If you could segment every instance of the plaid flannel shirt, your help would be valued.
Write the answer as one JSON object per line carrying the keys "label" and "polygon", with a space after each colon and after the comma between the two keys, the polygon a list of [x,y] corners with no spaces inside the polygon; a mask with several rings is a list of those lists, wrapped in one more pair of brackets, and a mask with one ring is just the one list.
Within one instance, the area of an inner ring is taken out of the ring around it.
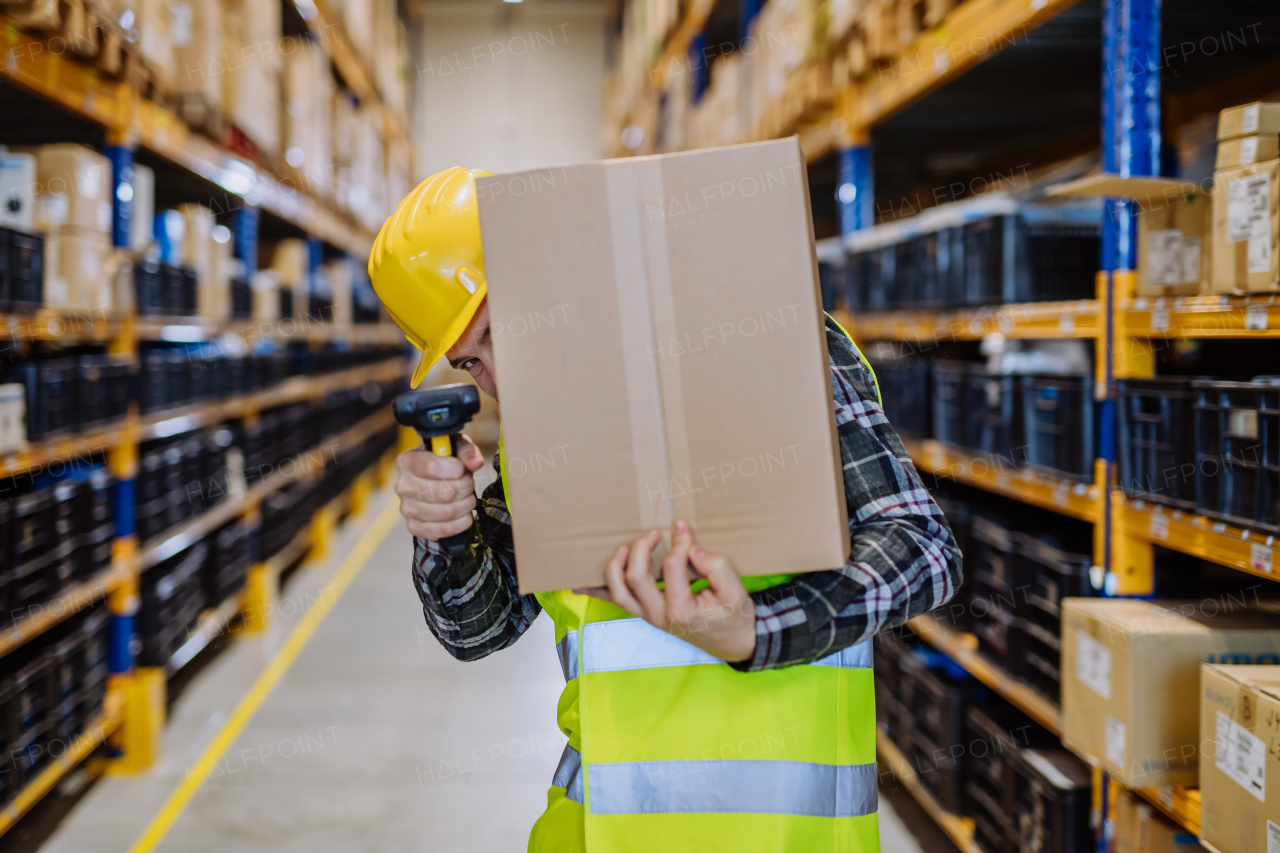
{"label": "plaid flannel shirt", "polygon": [[[942,605],[954,594],[961,581],[961,557],[949,527],[876,400],[872,377],[843,333],[829,318],[825,326],[849,521],[852,553],[842,568],[805,574],[779,586],[755,593],[757,645],[752,659],[731,665],[744,672],[813,662]],[[415,540],[414,580],[429,628],[450,654],[461,660],[475,660],[516,642],[542,610],[533,596],[518,593],[511,525],[500,477],[482,495],[467,554],[452,559],[434,542]]]}

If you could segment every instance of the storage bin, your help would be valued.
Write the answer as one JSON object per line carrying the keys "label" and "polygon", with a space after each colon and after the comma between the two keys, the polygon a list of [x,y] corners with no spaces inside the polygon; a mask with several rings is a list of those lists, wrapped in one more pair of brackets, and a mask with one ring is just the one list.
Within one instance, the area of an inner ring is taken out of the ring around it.
{"label": "storage bin", "polygon": [[1090,827],[1091,789],[1091,770],[1068,752],[1057,750],[1022,750],[1015,767],[1014,808],[1014,831],[1018,853],[1076,853],[1094,849],[1094,837]]}
{"label": "storage bin", "polygon": [[1020,377],[1008,374],[991,374],[981,369],[981,365],[974,363],[965,375],[966,398],[964,408],[967,421],[965,432],[968,447],[978,453],[995,457],[995,463],[1003,467],[1015,468],[1025,463],[1026,457],[1023,423],[1022,386]]}
{"label": "storage bin", "polygon": [[1092,378],[1087,376],[1045,375],[1028,375],[1023,378],[1023,402],[1028,466],[1055,476],[1085,481],[1092,481],[1095,456],[1094,425],[1094,395]]}
{"label": "storage bin", "polygon": [[1185,509],[1192,509],[1196,506],[1195,493],[1196,448],[1195,435],[1195,397],[1190,379],[1160,378],[1156,379],[1122,379],[1117,382],[1118,445],[1120,469],[1120,484],[1126,495]]}
{"label": "storage bin", "polygon": [[932,403],[933,437],[938,441],[960,448],[968,448],[967,423],[967,375],[973,363],[953,360],[935,360],[932,366]]}
{"label": "storage bin", "polygon": [[1013,533],[1001,522],[991,517],[973,515],[970,521],[970,537],[973,593],[970,605],[974,633],[977,637],[980,652],[1012,674],[1017,674],[1018,660],[1011,648],[1011,641],[1016,648],[1016,636],[1011,638],[1013,622],[1020,600],[1025,600],[1026,589],[1018,573],[1018,561]]}
{"label": "storage bin", "polygon": [[44,305],[44,263],[45,241],[43,236],[6,228],[0,228],[0,245],[4,246],[6,276],[0,273],[4,281],[0,283],[0,308],[17,313],[34,312]]}
{"label": "storage bin", "polygon": [[252,306],[253,296],[251,286],[245,278],[238,276],[232,278],[230,283],[231,297],[231,315],[233,319],[248,319],[252,317]]}
{"label": "storage bin", "polygon": [[965,302],[965,278],[964,229],[960,227],[941,228],[935,235],[936,247],[934,251],[934,259],[937,293],[937,303],[939,308],[951,308],[963,306]]}
{"label": "storage bin", "polygon": [[143,573],[141,581],[141,598],[137,622],[141,651],[137,661],[144,666],[164,666],[197,626],[199,617],[206,605],[202,582],[202,571],[208,552],[208,545],[202,541]]}
{"label": "storage bin", "polygon": [[1196,506],[1200,513],[1237,524],[1273,531],[1280,531],[1280,386],[1272,377],[1262,381],[1236,382],[1200,380],[1192,383],[1195,394],[1196,482]]}
{"label": "storage bin", "polygon": [[872,365],[878,382],[885,415],[898,433],[905,436],[919,439],[928,438],[932,431],[930,415],[930,381],[931,362],[922,358],[904,358],[878,361]]}
{"label": "storage bin", "polygon": [[1094,223],[1055,221],[1017,214],[1006,214],[971,222],[965,226],[964,250],[966,303],[973,306],[1007,303],[1088,299],[1095,297],[1097,264],[1100,253],[1100,224]]}
{"label": "storage bin", "polygon": [[78,401],[79,423],[84,426],[122,419],[127,413],[129,401],[134,397],[134,372],[131,360],[106,356],[89,355],[79,357],[76,396]]}
{"label": "storage bin", "polygon": [[161,272],[161,266],[157,259],[143,258],[134,263],[133,273],[137,314],[144,316],[156,316],[165,314],[164,281]]}

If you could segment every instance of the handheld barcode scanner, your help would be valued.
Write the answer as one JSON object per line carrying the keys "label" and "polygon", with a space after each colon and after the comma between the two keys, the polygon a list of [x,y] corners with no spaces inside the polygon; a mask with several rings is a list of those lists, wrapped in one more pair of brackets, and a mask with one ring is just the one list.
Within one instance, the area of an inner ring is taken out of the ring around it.
{"label": "handheld barcode scanner", "polygon": [[[434,455],[456,456],[459,442],[457,438],[462,428],[481,409],[477,387],[464,382],[410,392],[397,397],[393,402],[395,418],[400,425],[415,429]],[[460,556],[466,549],[467,533],[463,532],[438,541],[451,556]]]}

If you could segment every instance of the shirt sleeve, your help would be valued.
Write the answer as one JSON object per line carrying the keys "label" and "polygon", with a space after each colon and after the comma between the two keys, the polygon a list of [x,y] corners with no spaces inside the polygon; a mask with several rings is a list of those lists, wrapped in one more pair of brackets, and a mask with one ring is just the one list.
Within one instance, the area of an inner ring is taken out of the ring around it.
{"label": "shirt sleeve", "polygon": [[440,644],[455,658],[465,661],[476,660],[512,644],[527,630],[542,609],[533,595],[520,596],[517,583],[511,524],[501,480],[501,461],[495,453],[494,466],[499,475],[481,496],[477,516],[468,533],[468,550],[460,557],[452,557],[435,542],[416,538],[412,571],[427,625]]}
{"label": "shirt sleeve", "polygon": [[811,663],[938,607],[953,596],[961,581],[961,555],[950,529],[878,403],[872,376],[846,337],[828,322],[827,332],[835,410],[851,538],[851,555],[843,568],[801,575],[785,584],[755,593],[757,643],[753,658],[731,665],[743,672]]}

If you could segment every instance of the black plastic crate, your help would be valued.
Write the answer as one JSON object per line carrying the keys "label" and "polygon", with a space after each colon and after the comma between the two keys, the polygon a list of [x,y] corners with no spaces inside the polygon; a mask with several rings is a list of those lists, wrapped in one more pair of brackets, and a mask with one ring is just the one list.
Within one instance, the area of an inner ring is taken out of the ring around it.
{"label": "black plastic crate", "polygon": [[78,368],[75,358],[58,359],[33,359],[17,364],[11,369],[9,381],[20,383],[24,386],[27,438],[34,441],[71,430],[78,425],[78,414],[75,396]]}
{"label": "black plastic crate", "polygon": [[18,313],[35,311],[44,305],[44,236],[3,227],[0,231],[0,241],[5,247],[5,269],[3,290],[0,294],[4,301],[3,308]]}
{"label": "black plastic crate", "polygon": [[210,606],[216,606],[244,587],[248,571],[256,558],[256,525],[245,519],[224,526],[212,538],[213,546],[204,571],[204,582],[206,599]]}
{"label": "black plastic crate", "polygon": [[1023,402],[1027,457],[1027,464],[1031,467],[1061,477],[1086,481],[1092,481],[1095,456],[1093,379],[1087,376],[1049,375],[1028,375],[1023,377]]}
{"label": "black plastic crate", "polygon": [[1026,586],[1026,595],[1019,599],[1018,615],[1033,621],[1055,637],[1061,632],[1061,599],[1068,597],[1096,597],[1102,595],[1101,583],[1094,585],[1095,575],[1092,571],[1092,556],[1068,552],[1038,537],[1017,533],[1014,538],[1017,551],[1019,580]]}
{"label": "black plastic crate", "polygon": [[183,645],[198,624],[199,616],[206,606],[201,574],[208,554],[208,544],[199,542],[193,546],[143,573],[141,583],[141,598],[137,621],[141,650],[138,660],[142,666],[164,666],[178,649]]}
{"label": "black plastic crate", "polygon": [[980,369],[981,365],[974,365],[965,376],[966,398],[964,406],[967,422],[965,433],[968,447],[977,452],[995,457],[1003,464],[1016,467],[1024,463],[1026,455],[1023,424],[1022,383],[1019,376],[1008,374],[992,374]]}
{"label": "black plastic crate", "polygon": [[116,357],[90,355],[79,358],[76,395],[78,403],[79,421],[82,426],[121,419],[127,414],[128,404],[133,396],[134,371],[131,360]]}
{"label": "black plastic crate", "polygon": [[1006,826],[984,812],[976,811],[971,816],[974,822],[973,844],[983,853],[1012,853],[1016,849],[1014,840],[1011,830]]}
{"label": "black plastic crate", "polygon": [[932,431],[930,416],[930,372],[931,364],[927,359],[906,357],[877,361],[873,365],[879,387],[885,415],[899,434],[917,438],[928,438]]}
{"label": "black plastic crate", "polygon": [[1019,602],[1025,600],[1027,589],[1019,575],[1016,547],[1013,533],[998,520],[975,514],[970,521],[970,542],[973,592],[970,603],[973,631],[978,638],[980,652],[1012,674],[1017,674],[1018,662],[1014,649],[1016,645],[1016,630],[1013,624]]}
{"label": "black plastic crate", "polygon": [[1019,755],[1015,770],[1014,809],[1015,820],[1014,831],[1019,853],[1085,853],[1094,849],[1094,837],[1090,825],[1090,811],[1092,803],[1091,770],[1068,752],[1057,750],[1023,750]]}
{"label": "black plastic crate", "polygon": [[1239,524],[1274,531],[1280,530],[1280,380],[1269,377],[1251,382],[1195,381],[1196,505],[1200,513]]}
{"label": "black plastic crate", "polygon": [[1195,438],[1195,396],[1190,379],[1160,378],[1156,379],[1122,379],[1117,382],[1118,442],[1121,487],[1126,495],[1185,509],[1195,508],[1196,443]]}
{"label": "black plastic crate", "polygon": [[231,297],[231,316],[235,319],[246,319],[252,317],[252,290],[248,281],[240,275],[232,278],[230,283]]}
{"label": "black plastic crate", "polygon": [[968,447],[967,376],[974,363],[950,360],[937,360],[932,363],[932,404],[933,438],[941,442],[958,447]]}
{"label": "black plastic crate", "polygon": [[850,251],[846,256],[843,272],[845,309],[851,312],[856,312],[868,306],[868,298],[870,267],[870,253],[866,251]]}
{"label": "black plastic crate", "polygon": [[48,759],[44,744],[48,727],[51,670],[50,659],[33,648],[10,662],[11,674],[5,679],[6,685],[11,689],[3,716],[3,734],[8,747],[7,751],[13,762],[13,770],[20,782],[26,782]]}
{"label": "black plastic crate", "polygon": [[[820,258],[818,262],[819,284],[819,289],[823,310],[829,312],[835,309],[836,283],[841,277],[842,271],[838,265],[830,260]],[[282,317],[291,316],[291,311],[287,314],[283,313],[284,302],[283,295],[289,293],[290,310],[292,306],[292,290],[287,288],[281,288],[281,299]]]}
{"label": "black plastic crate", "polygon": [[966,224],[964,248],[966,304],[981,305],[1020,302],[1087,299],[1095,297],[1097,261],[1100,249],[1100,225],[1096,223],[1053,221],[1020,214],[1006,214],[983,219]]}
{"label": "black plastic crate", "polygon": [[935,235],[934,262],[938,306],[944,308],[958,307],[965,304],[965,278],[964,229],[960,227],[941,228]]}

